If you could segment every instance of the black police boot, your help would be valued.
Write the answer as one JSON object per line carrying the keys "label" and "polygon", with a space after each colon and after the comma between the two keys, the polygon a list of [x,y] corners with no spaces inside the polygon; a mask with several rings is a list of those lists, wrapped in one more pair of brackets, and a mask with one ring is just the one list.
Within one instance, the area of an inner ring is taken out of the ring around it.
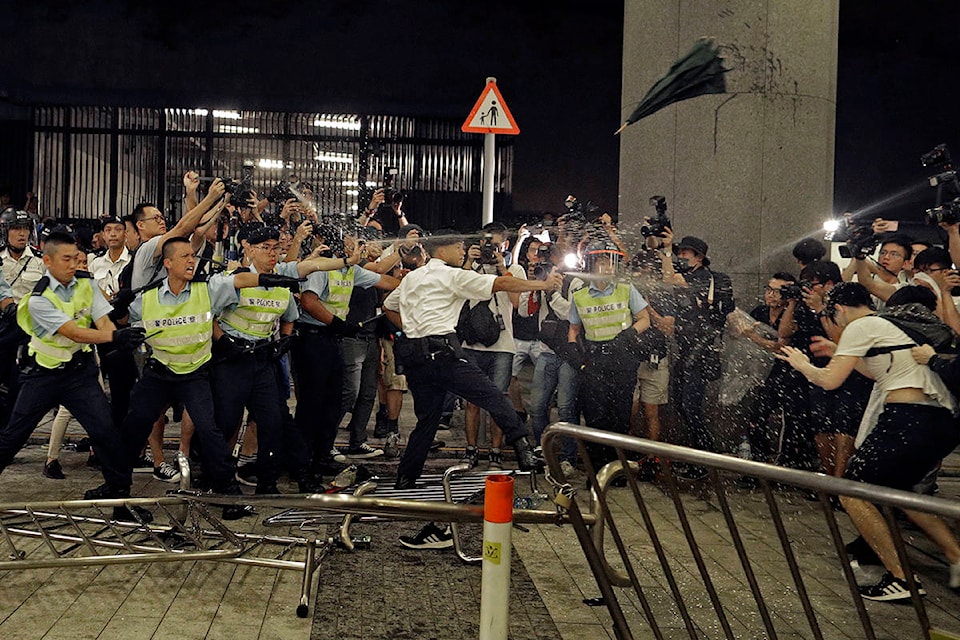
{"label": "black police boot", "polygon": [[260,495],[276,495],[281,493],[276,482],[259,481],[255,489],[255,494]]}
{"label": "black police boot", "polygon": [[543,460],[539,458],[534,454],[533,447],[530,442],[528,437],[524,436],[511,443],[516,455],[519,468],[522,471],[530,471],[538,473],[543,471]]}
{"label": "black police boot", "polygon": [[415,488],[416,484],[416,479],[407,476],[399,475],[396,482],[395,481],[394,489],[399,490],[404,490],[411,489]]}
{"label": "black police boot", "polygon": [[291,474],[292,479],[295,480],[298,486],[298,492],[302,494],[310,494],[325,493],[328,487],[322,484],[322,477],[311,472],[310,467],[304,467]]}
{"label": "black police boot", "polygon": [[[112,517],[113,520],[147,524],[153,521],[154,517],[152,513],[148,510],[138,506],[118,506],[113,508]],[[129,489],[120,489],[111,487],[105,483],[95,488],[85,491],[84,500],[121,499],[130,497]]]}
{"label": "black police boot", "polygon": [[[256,514],[255,508],[249,505],[237,504],[223,505],[222,515],[222,519],[227,521],[240,519],[252,515]],[[226,487],[220,493],[227,495],[243,495],[239,485],[234,481]]]}

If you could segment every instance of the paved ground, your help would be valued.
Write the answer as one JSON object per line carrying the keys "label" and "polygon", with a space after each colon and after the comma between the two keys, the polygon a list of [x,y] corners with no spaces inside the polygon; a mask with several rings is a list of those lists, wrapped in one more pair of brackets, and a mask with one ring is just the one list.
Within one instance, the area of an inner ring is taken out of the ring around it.
{"label": "paved ground", "polygon": [[[298,572],[211,563],[180,563],[8,572],[0,576],[0,638],[177,638],[303,638],[476,638],[478,569],[460,564],[452,552],[406,552],[395,542],[398,530],[414,530],[417,526],[364,524],[361,532],[373,536],[373,549],[350,555],[338,551],[324,559],[319,574],[318,603],[312,618],[300,619],[294,615],[300,588]],[[607,609],[583,604],[599,594],[571,527],[538,526],[525,533],[515,529],[514,542],[518,562],[515,580],[512,636],[594,640],[613,636]],[[818,508],[793,491],[778,491],[778,504],[826,638],[863,638]],[[812,637],[802,615],[762,494],[730,486],[730,502],[781,638]],[[714,494],[698,484],[683,484],[684,503],[736,637],[765,637]],[[643,493],[700,637],[723,637],[685,541],[672,503],[661,485],[644,485]],[[688,637],[628,489],[613,489],[611,497],[624,542],[637,567],[643,590],[667,638]],[[68,480],[55,482],[40,476],[45,447],[30,445],[0,478],[4,502],[77,498],[83,489],[99,484],[99,477],[84,466],[85,454],[64,452],[61,457]],[[946,564],[913,534],[917,568],[930,595],[925,599],[933,623],[956,633],[960,630],[960,597],[944,589]],[[878,638],[918,638],[913,610],[906,606],[870,604]],[[642,618],[636,593],[619,591],[636,637],[653,637]],[[947,460],[940,495],[960,500],[960,454]],[[460,429],[444,437],[450,446],[429,464],[436,470],[453,463],[464,440]],[[168,486],[138,473],[134,495],[162,495]],[[414,420],[408,403],[400,423],[408,430]],[[846,539],[853,537],[847,519],[838,517]],[[259,518],[244,522],[243,527],[258,528]],[[43,440],[44,424],[35,435]],[[71,426],[72,438],[82,434]]]}

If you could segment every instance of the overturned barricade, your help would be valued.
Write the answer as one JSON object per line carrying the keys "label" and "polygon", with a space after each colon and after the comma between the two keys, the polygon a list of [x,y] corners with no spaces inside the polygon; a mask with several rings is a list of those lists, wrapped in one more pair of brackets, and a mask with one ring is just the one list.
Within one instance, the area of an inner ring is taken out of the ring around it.
{"label": "overturned barricade", "polygon": [[[652,637],[729,638],[757,637],[864,638],[892,637],[960,638],[960,597],[944,588],[943,563],[936,560],[924,585],[929,593],[925,601],[911,576],[932,557],[921,547],[907,551],[914,544],[898,520],[897,509],[922,511],[955,520],[960,518],[960,503],[685,448],[559,422],[546,430],[543,442],[551,477],[563,478],[558,455],[560,438],[575,438],[585,461],[589,494],[571,502],[568,515],[609,612],[616,638]],[[878,504],[893,533],[896,550],[909,578],[913,611],[885,603],[864,603],[857,588],[865,570],[849,555],[842,535],[857,535],[844,514],[836,512],[836,496],[850,496]],[[603,450],[614,461],[597,470],[591,464],[586,449]],[[597,516],[594,526],[579,517],[581,512]],[[656,477],[648,476],[651,458],[656,460]],[[819,520],[823,527],[810,529]]]}

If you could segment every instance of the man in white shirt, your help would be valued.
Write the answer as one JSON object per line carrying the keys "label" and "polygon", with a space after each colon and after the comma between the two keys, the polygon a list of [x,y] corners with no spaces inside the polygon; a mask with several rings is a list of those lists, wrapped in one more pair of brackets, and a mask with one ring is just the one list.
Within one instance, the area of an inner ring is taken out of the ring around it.
{"label": "man in white shirt", "polygon": [[126,227],[123,221],[115,217],[110,217],[103,220],[101,226],[101,233],[108,251],[101,256],[90,259],[90,271],[95,283],[109,300],[120,290],[119,279],[120,273],[131,260],[131,255],[125,244],[126,238]]}
{"label": "man in white shirt", "polygon": [[34,252],[28,244],[33,228],[33,221],[26,212],[17,211],[14,219],[9,222],[6,241],[6,247],[0,254],[3,263],[2,270],[7,283],[11,287],[14,300],[18,302],[22,298],[30,293],[44,275],[45,271],[41,257]]}
{"label": "man in white shirt", "polygon": [[[956,401],[942,380],[929,369],[915,362],[908,349],[917,343],[890,320],[875,316],[869,291],[859,283],[842,283],[831,289],[823,312],[843,330],[837,345],[820,340],[825,352],[836,346],[826,367],[815,367],[801,350],[784,346],[780,357],[814,384],[827,389],[836,389],[856,368],[876,382],[857,437],[857,450],[849,462],[843,477],[907,491],[960,443],[960,436],[955,418]],[[878,583],[858,587],[863,598],[880,601],[907,600],[911,598],[904,569],[896,552],[892,535],[878,509],[866,500],[841,495],[841,501],[851,520],[888,569]],[[960,588],[960,543],[940,516],[905,509],[905,514],[938,545],[950,564],[950,587]]]}
{"label": "man in white shirt", "polygon": [[558,274],[551,275],[546,281],[482,274],[460,268],[464,261],[465,249],[462,237],[457,232],[444,230],[422,241],[431,258],[425,265],[405,276],[400,286],[384,300],[385,313],[394,324],[402,328],[404,337],[395,344],[395,355],[405,372],[418,420],[398,467],[397,489],[412,489],[421,473],[439,424],[445,392],[450,391],[488,411],[503,431],[504,438],[515,450],[521,470],[536,470],[538,466],[525,426],[521,423],[508,398],[473,364],[467,360],[454,330],[465,300],[486,300],[499,291],[513,292],[559,289],[563,278]]}

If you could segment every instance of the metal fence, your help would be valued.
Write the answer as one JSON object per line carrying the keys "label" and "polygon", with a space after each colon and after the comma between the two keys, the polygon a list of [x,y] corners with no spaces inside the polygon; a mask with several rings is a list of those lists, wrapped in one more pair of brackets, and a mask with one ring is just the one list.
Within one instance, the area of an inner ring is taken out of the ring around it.
{"label": "metal fence", "polygon": [[[878,505],[892,531],[898,555],[908,577],[914,574],[905,534],[894,509],[908,509],[960,520],[960,503],[651,441],[559,422],[548,428],[542,441],[552,479],[563,478],[557,451],[560,438],[575,438],[587,467],[589,499],[570,502],[569,516],[613,622],[616,637],[756,638],[960,638],[960,598],[930,579],[924,584],[929,594],[925,602],[910,579],[914,615],[904,615],[905,609],[882,603],[868,609],[858,592],[857,564],[852,566],[840,530],[852,531],[844,515],[838,518],[830,499],[834,496],[852,496]],[[787,515],[785,487],[808,492],[815,503],[802,502],[810,511],[803,518]],[[654,483],[639,481],[638,455],[659,458],[660,472]],[[586,453],[586,444],[615,452],[616,461],[594,470]],[[733,478],[754,477],[763,502],[745,510],[741,501],[757,498],[753,491],[737,490]],[[706,478],[692,483],[676,475],[675,463],[706,467]],[[815,523],[816,511],[822,511],[822,526],[799,530],[801,518],[807,527]],[[625,480],[623,489],[611,488],[617,476]],[[596,524],[580,517],[582,508]]]}
{"label": "metal fence", "polygon": [[[350,114],[292,113],[171,108],[38,107],[34,109],[33,182],[42,217],[82,219],[129,212],[137,202],[152,201],[169,213],[181,213],[182,174],[190,168],[208,176],[239,177],[245,160],[255,163],[254,187],[265,195],[282,179],[291,174],[314,186],[324,213],[355,212],[381,183],[389,167],[399,170],[395,185],[407,193],[412,219],[431,227],[458,222],[464,227],[480,218],[483,137],[460,132],[459,122],[424,118]],[[512,187],[512,142],[508,137],[498,145],[495,189],[499,208],[510,207]]]}

